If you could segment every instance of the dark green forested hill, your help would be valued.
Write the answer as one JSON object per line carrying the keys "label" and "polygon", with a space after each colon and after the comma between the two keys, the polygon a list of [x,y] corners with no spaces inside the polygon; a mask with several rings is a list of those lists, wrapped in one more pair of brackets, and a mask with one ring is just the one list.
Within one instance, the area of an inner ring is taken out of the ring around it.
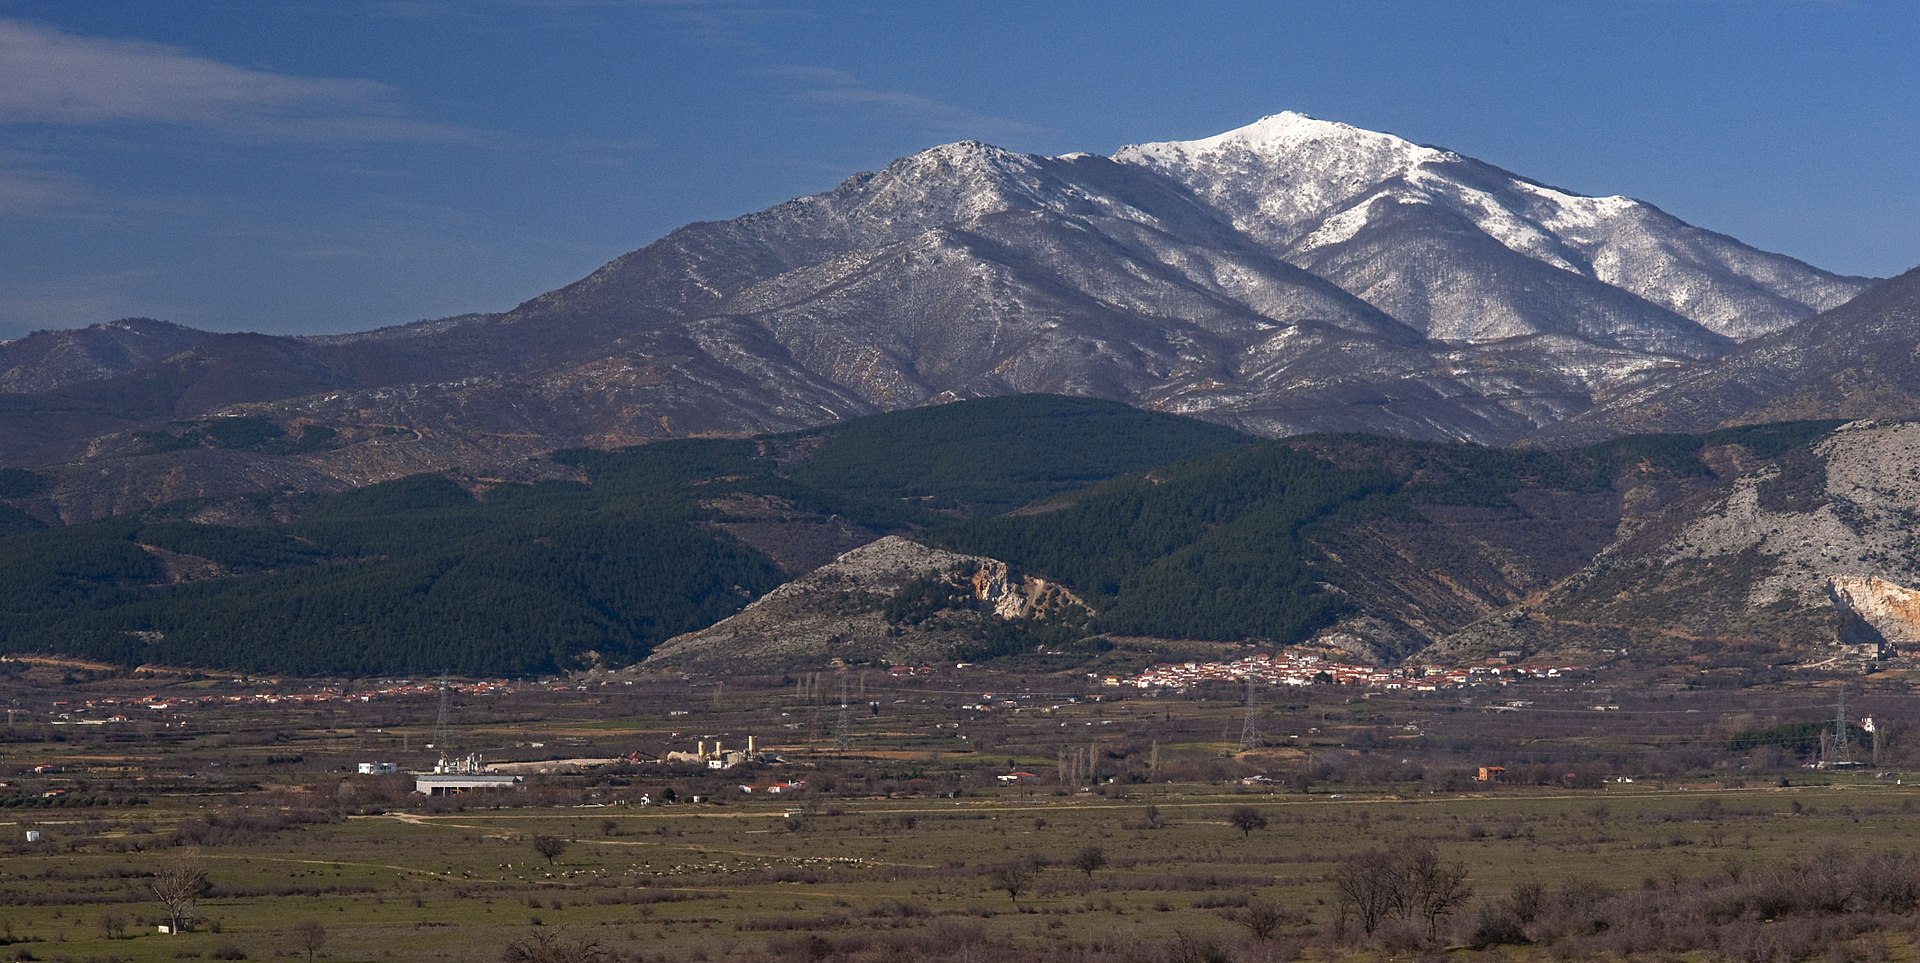
{"label": "dark green forested hill", "polygon": [[1252,444],[1092,486],[1042,510],[972,519],[939,527],[932,537],[948,548],[997,558],[1064,581],[1100,613],[1092,626],[1102,632],[1193,639],[1298,641],[1350,614],[1373,617],[1382,634],[1365,641],[1381,656],[1396,657],[1574,573],[1614,542],[1630,493],[1651,504],[1668,504],[1685,493],[1719,484],[1704,455],[1736,445],[1750,458],[1776,458],[1798,450],[1833,426],[1824,423],[1740,429],[1699,436],[1639,436],[1568,451],[1525,451],[1348,435],[1298,438]]}
{"label": "dark green forested hill", "polygon": [[0,519],[0,650],[68,653],[125,664],[163,663],[305,673],[416,673],[529,674],[563,668],[594,657],[617,664],[638,660],[665,637],[712,624],[784,579],[764,554],[706,524],[708,502],[729,492],[752,492],[817,512],[842,514],[876,528],[903,529],[996,511],[1121,474],[1242,444],[1248,440],[1224,428],[1099,402],[1031,395],[902,412],[792,435],[746,440],[684,440],[612,452],[569,451],[555,459],[579,468],[587,481],[496,486],[477,496],[442,476],[423,476],[283,506],[291,521],[248,528],[195,523],[176,510],[64,528],[40,529],[24,519]]}
{"label": "dark green forested hill", "polygon": [[292,497],[253,514],[283,521],[250,526],[202,524],[193,505],[66,528],[41,528],[24,516],[0,515],[0,650],[72,654],[127,664],[162,663],[301,673],[534,674],[592,662],[630,664],[668,638],[716,623],[789,577],[760,549],[772,529],[825,528],[867,539],[893,531],[1061,582],[1095,610],[1086,632],[1196,639],[1295,642],[1339,621],[1385,657],[1402,655],[1568,577],[1614,543],[1629,513],[1649,516],[1725,483],[1720,472],[1799,463],[1831,424],[1771,426],[1696,436],[1643,436],[1570,451],[1515,451],[1345,435],[1258,442],[1219,427],[1096,401],[1026,395],[893,413],[800,433],[739,440],[678,440],[616,451],[572,450],[552,456],[575,480],[473,487],[427,475],[327,497]]}

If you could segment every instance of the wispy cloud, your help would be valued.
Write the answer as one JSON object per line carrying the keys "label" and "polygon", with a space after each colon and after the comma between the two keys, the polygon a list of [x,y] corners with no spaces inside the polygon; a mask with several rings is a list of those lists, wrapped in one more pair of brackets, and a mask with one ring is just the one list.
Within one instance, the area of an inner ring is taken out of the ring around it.
{"label": "wispy cloud", "polygon": [[604,30],[610,16],[641,15],[690,41],[711,48],[770,58],[774,53],[768,45],[750,35],[753,29],[806,14],[794,5],[763,0],[376,0],[378,13],[395,17],[491,23],[497,28],[504,24],[524,25],[529,22],[546,27]]}
{"label": "wispy cloud", "polygon": [[768,26],[816,15],[804,4],[759,0],[371,0],[374,10],[383,15],[416,19],[477,20],[536,14],[535,21],[546,25],[589,24],[603,30],[607,13],[642,15],[653,29],[667,31],[689,43],[731,54],[746,72],[780,81],[783,96],[817,104],[847,108],[940,136],[997,139],[1026,136],[1046,131],[1026,122],[985,113],[909,91],[877,87],[842,69],[793,62],[778,42],[767,41]]}
{"label": "wispy cloud", "polygon": [[818,66],[785,65],[767,68],[766,73],[794,84],[792,96],[814,103],[846,106],[878,113],[942,136],[959,136],[992,139],[1023,136],[1044,132],[1042,128],[1026,122],[983,113],[907,91],[885,89],[873,86],[842,70]]}
{"label": "wispy cloud", "polygon": [[11,151],[0,150],[0,215],[16,217],[46,214],[76,208],[90,203],[95,196],[79,179],[63,172],[48,170],[25,155]]}
{"label": "wispy cloud", "polygon": [[409,116],[391,87],[366,79],[304,77],[231,65],[165,45],[145,41],[81,36],[27,21],[0,18],[0,123],[78,126],[149,123],[223,129],[240,135],[301,140],[396,142],[484,141],[485,133],[457,125],[425,121]]}

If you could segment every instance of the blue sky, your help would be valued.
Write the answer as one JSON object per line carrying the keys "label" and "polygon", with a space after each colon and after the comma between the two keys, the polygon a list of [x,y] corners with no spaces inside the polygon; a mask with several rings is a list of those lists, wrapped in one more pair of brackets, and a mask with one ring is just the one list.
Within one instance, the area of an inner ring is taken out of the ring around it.
{"label": "blue sky", "polygon": [[769,0],[0,0],[0,338],[142,314],[208,329],[320,334],[512,306],[692,220],[728,218],[811,192],[930,145],[967,137],[1036,153],[1109,152],[1125,143],[1206,136],[1288,108],[1451,148],[1567,190],[1644,198],[1693,223],[1842,272],[1887,276],[1920,263],[1920,5],[1904,0],[1319,0],[1315,2],[786,2]]}

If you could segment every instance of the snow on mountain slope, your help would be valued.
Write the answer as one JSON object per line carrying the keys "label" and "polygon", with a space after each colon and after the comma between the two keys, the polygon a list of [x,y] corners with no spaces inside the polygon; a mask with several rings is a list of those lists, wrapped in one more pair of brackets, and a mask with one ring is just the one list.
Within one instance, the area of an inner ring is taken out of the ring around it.
{"label": "snow on mountain slope", "polygon": [[[1553,189],[1449,151],[1415,145],[1401,138],[1284,112],[1239,129],[1200,140],[1143,144],[1120,149],[1114,159],[1155,170],[1180,182],[1231,217],[1236,226],[1280,250],[1292,262],[1308,266],[1328,248],[1347,244],[1397,208],[1427,206],[1448,212],[1506,250],[1564,273],[1632,295],[1715,334],[1738,340],[1769,332],[1844,302],[1865,287],[1865,280],[1839,277],[1685,224],[1646,203],[1620,197],[1587,197]],[[1443,340],[1512,336],[1522,327],[1545,332],[1527,312],[1507,305],[1490,318],[1462,328],[1462,312],[1423,292],[1428,284],[1410,279],[1382,283],[1406,295],[1382,310],[1431,315],[1441,322],[1424,328]],[[1451,275],[1490,266],[1429,250],[1422,273]],[[1588,298],[1588,308],[1618,315],[1621,328],[1643,325],[1654,315],[1629,305],[1601,305]]]}
{"label": "snow on mountain slope", "polygon": [[[79,488],[136,500],[170,464],[140,441],[165,420],[247,413],[293,430],[332,428],[330,447],[301,455],[304,469],[352,485],[434,468],[491,466],[555,448],[785,429],[949,399],[1041,390],[1095,397],[1218,420],[1264,434],[1357,430],[1502,444],[1531,439],[1595,405],[1701,367],[1745,342],[1844,300],[1863,285],[1690,226],[1640,201],[1561,192],[1452,152],[1297,114],[1280,114],[1215,137],[1045,158],[967,141],[930,148],[812,195],[727,221],[691,224],[511,310],[318,339],[220,338],[212,349],[121,356],[119,334],[76,342],[38,336],[0,349],[13,395],[0,396],[0,437],[39,440],[0,456],[24,467],[64,466]],[[122,476],[96,467],[119,458]]]}

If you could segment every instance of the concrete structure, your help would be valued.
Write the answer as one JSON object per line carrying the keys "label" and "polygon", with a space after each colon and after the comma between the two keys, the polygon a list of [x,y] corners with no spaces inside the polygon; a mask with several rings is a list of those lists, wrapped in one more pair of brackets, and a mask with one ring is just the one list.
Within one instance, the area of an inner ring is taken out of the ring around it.
{"label": "concrete structure", "polygon": [[357,767],[358,774],[365,775],[389,775],[398,773],[397,764],[390,762],[360,762]]}
{"label": "concrete structure", "polygon": [[449,795],[482,790],[499,790],[515,788],[521,783],[521,777],[504,773],[472,772],[451,772],[447,773],[415,773],[415,792],[432,796]]}
{"label": "concrete structure", "polygon": [[670,751],[664,761],[671,763],[687,763],[704,766],[713,770],[724,770],[748,762],[759,761],[756,737],[748,736],[745,750],[728,750],[716,739],[710,752],[706,740],[698,741],[695,752]]}
{"label": "concrete structure", "polygon": [[441,756],[431,772],[414,772],[415,792],[428,795],[448,795],[481,790],[494,790],[515,788],[522,781],[520,776],[492,771],[477,753],[462,757]]}

